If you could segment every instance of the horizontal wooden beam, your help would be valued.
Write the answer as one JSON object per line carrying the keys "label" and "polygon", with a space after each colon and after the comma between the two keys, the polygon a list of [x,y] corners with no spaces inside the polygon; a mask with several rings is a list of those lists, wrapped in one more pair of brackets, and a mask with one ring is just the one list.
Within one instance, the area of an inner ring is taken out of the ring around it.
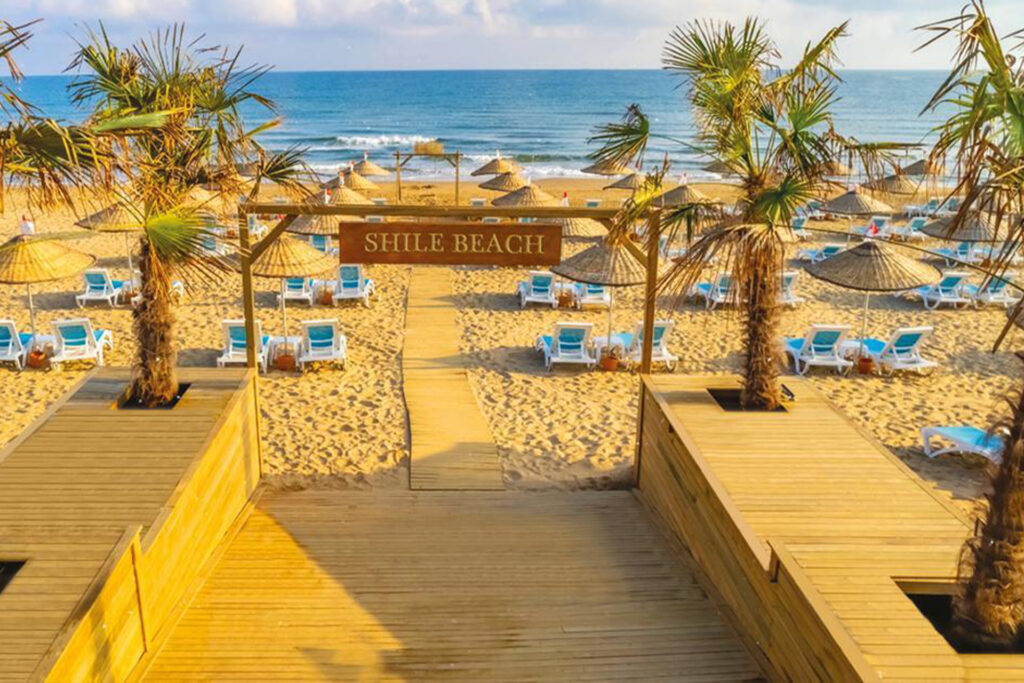
{"label": "horizontal wooden beam", "polygon": [[433,217],[488,217],[511,218],[525,217],[540,218],[590,218],[598,220],[614,218],[619,213],[619,208],[591,208],[558,206],[550,207],[489,207],[408,205],[404,204],[384,205],[332,205],[297,203],[280,204],[270,203],[239,203],[239,215],[254,214],[307,215],[324,216],[359,216],[363,215]]}

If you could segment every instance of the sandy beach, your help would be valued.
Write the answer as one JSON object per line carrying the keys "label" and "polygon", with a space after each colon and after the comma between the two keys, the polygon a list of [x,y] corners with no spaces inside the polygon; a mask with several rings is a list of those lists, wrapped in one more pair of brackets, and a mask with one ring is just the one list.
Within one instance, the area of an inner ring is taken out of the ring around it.
{"label": "sandy beach", "polygon": [[[455,289],[461,349],[468,361],[471,384],[497,444],[506,486],[517,488],[609,488],[624,482],[634,451],[637,383],[631,372],[546,371],[533,341],[559,320],[590,321],[602,335],[608,322],[605,309],[571,310],[532,307],[521,311],[513,292],[525,269],[456,268]],[[272,371],[266,375],[261,396],[268,481],[283,487],[400,487],[406,485],[409,451],[400,362],[410,268],[374,266],[368,269],[378,288],[372,308],[355,305],[288,309],[294,335],[300,320],[336,316],[349,340],[348,370],[322,368],[300,375]],[[984,486],[984,462],[959,456],[923,457],[918,429],[929,424],[989,424],[1003,412],[1001,398],[1019,384],[1020,362],[1012,355],[1022,339],[1016,329],[997,354],[990,347],[1005,319],[1003,308],[927,311],[919,303],[882,294],[872,298],[869,336],[886,337],[898,326],[931,325],[936,329],[924,352],[941,366],[930,376],[840,376],[812,371],[812,383],[852,419],[898,455],[932,487],[965,507],[973,506]],[[657,316],[676,321],[669,345],[682,360],[677,372],[730,373],[739,368],[740,320],[732,310],[707,311],[702,303],[689,302],[676,310],[664,299]],[[221,318],[241,317],[239,278],[227,277],[215,285],[192,285],[177,313],[181,365],[213,365],[222,343]],[[7,408],[0,426],[0,445],[12,439],[85,374],[83,364],[59,372],[0,368],[0,393]],[[129,365],[133,354],[130,309],[93,304],[85,311],[75,308],[73,295],[81,290],[80,276],[36,287],[39,328],[46,333],[52,320],[86,314],[97,327],[112,330],[116,344],[108,364]],[[859,332],[864,297],[801,275],[797,291],[807,302],[783,314],[782,333],[799,337],[811,323],[847,323]],[[128,276],[122,235],[84,233],[70,244],[98,257],[97,265],[110,268],[115,277]],[[595,196],[614,204],[627,193],[599,190],[605,180],[543,180],[537,184],[559,198],[566,191],[573,205]],[[615,292],[614,331],[631,331],[641,316],[641,287],[631,287]],[[276,280],[257,280],[257,312],[265,333],[280,334],[281,320],[275,301]],[[452,203],[452,183],[415,181],[405,183],[403,201],[425,204]],[[24,287],[0,287],[0,319],[12,319],[27,330],[28,316]],[[0,240],[15,234],[25,199],[15,190],[0,221]],[[34,216],[39,233],[69,231],[75,218],[69,210]],[[464,184],[461,198],[499,196]],[[593,242],[569,240],[564,254],[568,256]],[[381,194],[393,202],[395,189],[385,183]],[[702,190],[722,194],[722,186],[701,186]]]}

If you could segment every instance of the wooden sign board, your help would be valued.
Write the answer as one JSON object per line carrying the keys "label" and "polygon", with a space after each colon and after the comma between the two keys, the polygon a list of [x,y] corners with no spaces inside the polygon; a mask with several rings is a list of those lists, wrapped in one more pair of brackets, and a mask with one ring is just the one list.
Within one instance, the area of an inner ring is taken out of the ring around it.
{"label": "wooden sign board", "polygon": [[562,227],[557,224],[543,223],[404,222],[342,222],[339,227],[339,257],[343,263],[527,266],[550,266],[560,264]]}

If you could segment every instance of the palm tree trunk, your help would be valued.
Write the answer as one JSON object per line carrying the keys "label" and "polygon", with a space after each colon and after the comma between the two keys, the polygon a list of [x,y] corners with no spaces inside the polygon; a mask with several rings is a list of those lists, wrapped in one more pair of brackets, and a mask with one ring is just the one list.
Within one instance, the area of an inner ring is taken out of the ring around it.
{"label": "palm tree trunk", "polygon": [[775,235],[766,235],[761,239],[749,240],[741,257],[749,268],[746,285],[740,293],[745,297],[744,383],[741,395],[742,405],[748,409],[773,410],[780,405],[781,395],[778,382],[779,372],[777,357],[778,351],[778,300],[780,295],[782,247]]}
{"label": "palm tree trunk", "polygon": [[1010,651],[1020,644],[1024,622],[1024,470],[1024,390],[1013,405],[1012,420],[1001,463],[992,476],[992,488],[987,497],[987,511],[978,522],[975,535],[965,543],[961,553],[959,590],[953,600],[953,615],[949,636],[963,649],[993,651]]}
{"label": "palm tree trunk", "polygon": [[178,391],[176,371],[177,350],[174,343],[173,332],[175,319],[170,299],[170,276],[154,252],[147,238],[143,236],[141,243],[140,273],[141,277],[141,301],[133,310],[133,325],[137,343],[137,355],[133,369],[132,396],[146,407],[156,407],[170,402]]}

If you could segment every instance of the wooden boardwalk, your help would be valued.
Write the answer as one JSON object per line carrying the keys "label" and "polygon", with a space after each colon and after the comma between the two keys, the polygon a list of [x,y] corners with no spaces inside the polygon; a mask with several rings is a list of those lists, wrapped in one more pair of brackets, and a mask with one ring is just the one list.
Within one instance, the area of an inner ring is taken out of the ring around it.
{"label": "wooden boardwalk", "polygon": [[751,659],[630,492],[545,493],[507,492],[364,492],[322,491],[267,493],[223,553],[201,590],[148,669],[146,680],[230,679],[351,680],[566,680],[613,679],[752,680],[760,676]]}
{"label": "wooden boardwalk", "polygon": [[[710,484],[698,485],[694,468],[677,459],[681,466],[666,464],[668,441],[650,456],[650,466],[642,465],[640,487],[644,490],[667,483],[668,500],[685,494],[672,489],[680,483],[704,496],[718,489],[724,515],[701,498],[696,505],[713,525],[728,515],[739,522],[766,566],[770,552],[776,552],[802,574],[812,594],[805,599],[831,618],[842,638],[847,633],[867,664],[886,680],[959,680],[991,677],[1024,678],[1024,657],[962,656],[957,654],[918,611],[899,584],[907,579],[947,581],[955,577],[959,549],[970,528],[959,509],[937,496],[900,461],[831,407],[806,381],[788,377],[784,381],[797,395],[786,414],[736,414],[721,410],[705,389],[736,381],[732,378],[658,376],[647,379],[655,400],[644,409],[646,429],[667,433],[653,424],[662,418],[647,413],[661,408],[673,428],[667,432],[686,435],[683,446]],[[725,577],[720,573],[710,579],[720,583]],[[803,638],[796,645],[810,647]],[[741,551],[733,545],[733,558]]]}
{"label": "wooden boardwalk", "polygon": [[413,271],[409,289],[403,361],[403,384],[409,420],[411,449],[410,488],[442,490],[491,490],[503,488],[502,476],[495,443],[471,388],[459,347],[459,337],[452,287],[453,274],[449,268],[417,267]]}

